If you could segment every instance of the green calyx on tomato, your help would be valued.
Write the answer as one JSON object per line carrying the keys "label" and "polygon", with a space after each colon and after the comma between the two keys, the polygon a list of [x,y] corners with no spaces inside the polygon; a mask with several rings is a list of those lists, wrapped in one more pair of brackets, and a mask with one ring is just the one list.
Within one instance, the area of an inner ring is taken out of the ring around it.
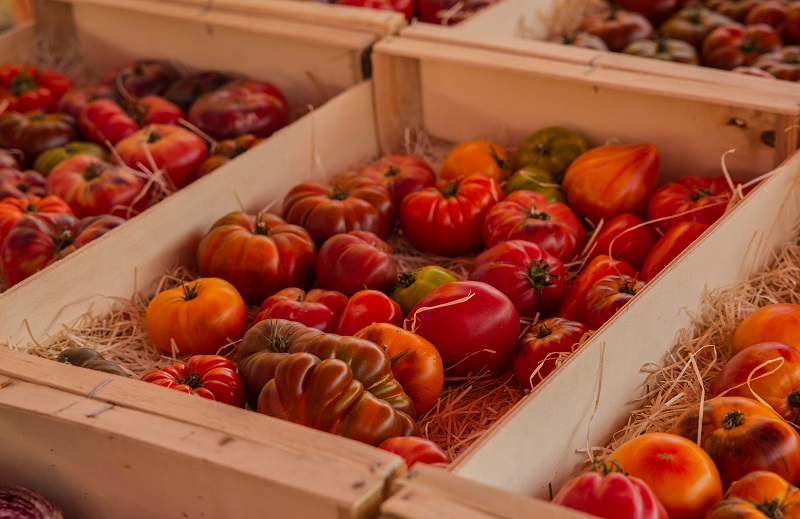
{"label": "green calyx on tomato", "polygon": [[199,293],[202,283],[198,282],[191,284],[181,281],[181,286],[183,290],[182,300],[189,301],[198,297]]}
{"label": "green calyx on tomato", "polygon": [[532,287],[537,290],[541,299],[541,292],[544,287],[552,285],[559,276],[550,272],[552,266],[543,259],[538,259],[538,260],[529,264],[526,276]]}
{"label": "green calyx on tomato", "polygon": [[446,198],[451,198],[457,194],[458,190],[458,182],[455,180],[450,180],[444,187],[441,191],[442,195]]}
{"label": "green calyx on tomato", "polygon": [[39,86],[31,74],[24,72],[19,72],[11,81],[8,89],[13,95],[18,96],[24,92],[35,89]]}
{"label": "green calyx on tomato", "polygon": [[157,142],[161,140],[161,135],[155,132],[151,132],[148,137],[147,142],[149,144],[151,144]]}
{"label": "green calyx on tomato", "polygon": [[433,289],[445,283],[455,281],[458,279],[452,271],[442,267],[433,265],[424,267],[408,272],[402,272],[398,274],[398,281],[396,285],[390,293],[390,297],[400,305],[404,315],[407,315],[420,299]]}
{"label": "green calyx on tomato", "polygon": [[725,416],[722,421],[723,429],[730,430],[742,426],[745,422],[745,414],[738,410],[730,410]]}

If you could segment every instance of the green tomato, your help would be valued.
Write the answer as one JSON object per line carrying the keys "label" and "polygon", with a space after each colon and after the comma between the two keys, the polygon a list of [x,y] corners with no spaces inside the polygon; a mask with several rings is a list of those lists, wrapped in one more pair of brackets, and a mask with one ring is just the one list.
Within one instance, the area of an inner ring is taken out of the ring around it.
{"label": "green tomato", "polygon": [[91,142],[78,141],[74,141],[62,146],[49,149],[40,154],[35,161],[32,168],[46,177],[59,163],[68,158],[78,155],[89,155],[100,158],[103,160],[108,160],[108,154],[102,146]]}
{"label": "green tomato", "polygon": [[398,275],[398,282],[392,290],[390,294],[390,298],[397,302],[401,308],[406,317],[413,307],[429,292],[433,289],[448,282],[459,281],[454,273],[447,269],[439,266],[427,266],[408,272],[403,272]]}
{"label": "green tomato", "polygon": [[528,166],[534,166],[551,173],[555,176],[556,181],[560,181],[571,162],[587,150],[587,144],[584,138],[575,131],[561,127],[548,127],[532,134],[525,139],[516,150],[514,157],[515,168],[519,169]]}
{"label": "green tomato", "polygon": [[549,202],[566,202],[566,197],[560,184],[555,179],[553,174],[542,169],[532,166],[527,166],[516,171],[508,180],[504,185],[504,194],[507,195],[512,192],[520,190],[535,191],[545,196]]}

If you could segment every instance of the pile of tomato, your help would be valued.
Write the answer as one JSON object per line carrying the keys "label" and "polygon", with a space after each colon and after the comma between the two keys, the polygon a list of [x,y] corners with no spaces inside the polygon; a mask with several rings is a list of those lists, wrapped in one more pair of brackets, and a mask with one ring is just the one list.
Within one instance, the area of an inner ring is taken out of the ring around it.
{"label": "pile of tomato", "polygon": [[375,9],[391,10],[402,13],[410,23],[415,19],[423,22],[444,25],[454,25],[468,18],[484,8],[497,2],[499,0],[315,0],[321,2],[342,5]]}
{"label": "pile of tomato", "polygon": [[269,82],[207,71],[181,77],[169,63],[156,60],[140,60],[110,71],[103,81],[76,87],[68,76],[56,71],[15,64],[0,65],[0,277],[4,286],[12,286],[146,209],[168,194],[187,185],[235,157],[288,123],[288,111],[284,94]]}
{"label": "pile of tomato", "polygon": [[794,81],[800,81],[800,1],[791,0],[611,0],[604,9],[585,18],[575,32],[563,35],[561,39],[564,43],[683,63],[699,65],[765,77]]}

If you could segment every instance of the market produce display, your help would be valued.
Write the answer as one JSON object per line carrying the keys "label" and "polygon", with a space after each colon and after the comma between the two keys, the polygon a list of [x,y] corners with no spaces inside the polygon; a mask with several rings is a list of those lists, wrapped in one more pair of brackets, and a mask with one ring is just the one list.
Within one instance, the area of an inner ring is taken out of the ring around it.
{"label": "market produce display", "polygon": [[422,22],[445,25],[454,25],[468,18],[480,10],[499,1],[497,0],[370,0],[313,0],[326,3],[366,8],[390,10],[402,13],[406,18],[410,22],[416,19]]}

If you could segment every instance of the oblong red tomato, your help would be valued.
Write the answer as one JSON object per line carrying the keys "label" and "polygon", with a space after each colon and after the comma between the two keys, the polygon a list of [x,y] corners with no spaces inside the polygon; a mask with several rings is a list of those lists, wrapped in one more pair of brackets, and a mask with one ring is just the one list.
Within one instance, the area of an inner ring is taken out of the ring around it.
{"label": "oblong red tomato", "polygon": [[366,288],[387,293],[395,284],[399,270],[392,254],[392,247],[373,233],[368,231],[353,230],[347,233],[335,235],[325,241],[319,250],[316,265],[316,275],[318,284],[323,288],[341,292],[348,296]]}
{"label": "oblong red tomato", "polygon": [[527,332],[520,338],[513,354],[512,363],[514,376],[518,383],[527,389],[532,389],[555,369],[557,360],[560,355],[573,352],[585,334],[589,332],[588,326],[582,322],[569,320],[557,317],[552,317],[535,322]]}
{"label": "oblong red tomato", "polygon": [[648,254],[658,240],[656,233],[649,225],[643,225],[642,219],[630,213],[622,213],[605,222],[603,226],[595,238],[593,248],[586,259],[590,260],[600,255],[607,255],[624,261],[638,270],[642,267]]}
{"label": "oblong red tomato", "polygon": [[582,320],[584,315],[586,292],[602,278],[609,275],[623,275],[634,277],[636,273],[635,269],[624,261],[612,258],[602,253],[590,261],[568,287],[567,291],[556,313],[557,316],[572,320]]}
{"label": "oblong red tomato", "polygon": [[800,305],[791,303],[772,303],[759,308],[746,317],[738,324],[731,339],[731,351],[734,356],[746,348],[758,343],[774,341],[783,343],[800,349]]}
{"label": "oblong red tomato", "polygon": [[380,181],[389,192],[395,207],[398,207],[407,194],[426,188],[434,186],[436,182],[435,174],[430,165],[421,158],[411,155],[387,155],[360,168],[358,173]]}
{"label": "oblong red tomato", "polygon": [[[712,224],[723,215],[733,192],[725,176],[712,177],[708,176],[684,176],[672,182],[664,184],[657,188],[650,198],[647,208],[647,220],[665,219],[652,224],[663,232],[680,221],[691,221]],[[740,184],[734,181],[734,186]]]}
{"label": "oblong red tomato", "polygon": [[648,254],[641,269],[639,277],[642,281],[649,282],[687,248],[709,228],[708,224],[697,222],[687,221],[677,223],[668,229],[666,233],[657,241]]}

